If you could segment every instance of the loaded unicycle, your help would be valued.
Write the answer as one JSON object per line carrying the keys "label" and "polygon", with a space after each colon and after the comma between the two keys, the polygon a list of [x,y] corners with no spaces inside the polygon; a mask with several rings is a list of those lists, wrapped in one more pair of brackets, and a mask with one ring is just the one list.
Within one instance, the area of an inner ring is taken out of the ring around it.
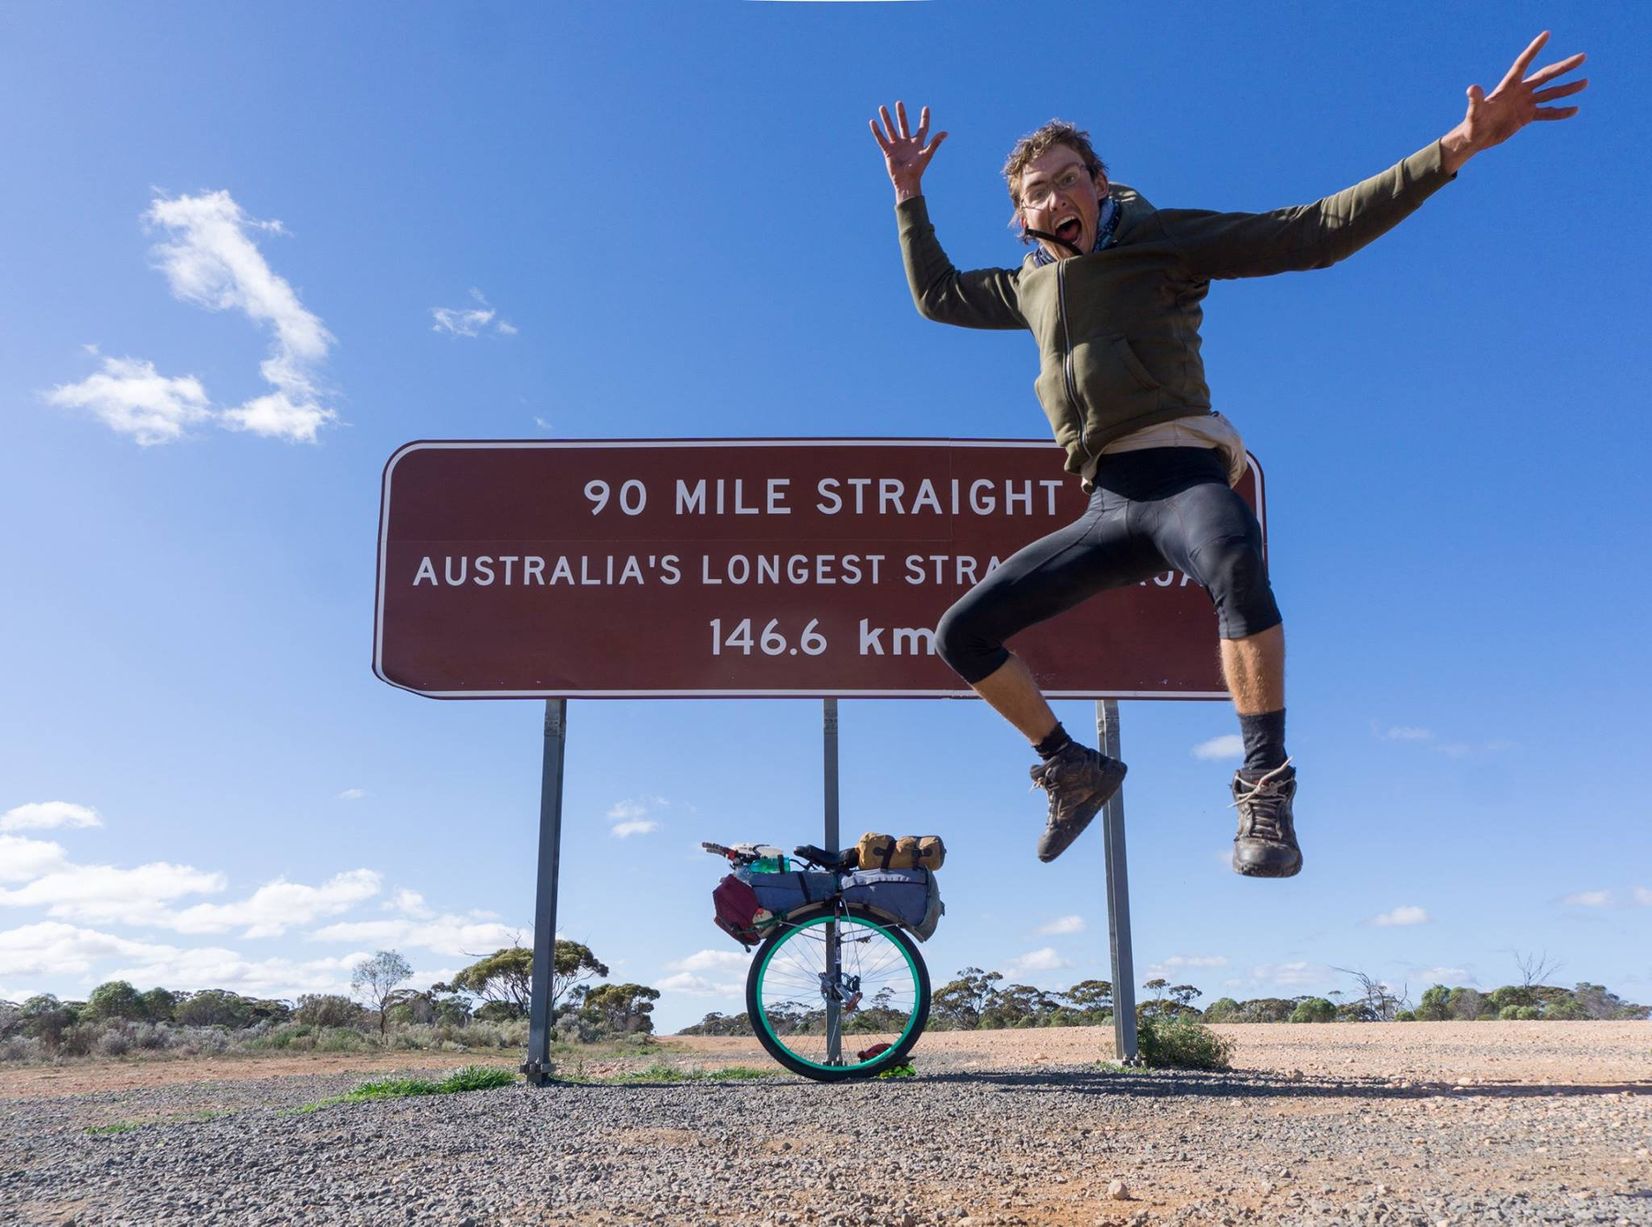
{"label": "loaded unicycle", "polygon": [[768,1053],[788,1070],[821,1082],[870,1077],[903,1064],[922,1034],[930,1009],[930,979],[913,936],[928,938],[942,909],[932,872],[924,867],[859,869],[854,848],[835,855],[807,845],[796,849],[790,861],[775,848],[745,844],[730,848],[708,843],[701,846],[728,859],[735,869],[714,891],[718,926],[756,952],[746,982],[746,1006],[753,1033]]}

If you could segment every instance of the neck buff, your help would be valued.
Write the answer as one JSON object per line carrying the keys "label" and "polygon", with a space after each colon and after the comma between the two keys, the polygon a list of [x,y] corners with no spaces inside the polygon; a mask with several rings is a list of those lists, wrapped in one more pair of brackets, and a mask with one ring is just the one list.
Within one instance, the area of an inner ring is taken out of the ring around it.
{"label": "neck buff", "polygon": [[[1102,201],[1097,227],[1097,238],[1090,254],[1101,251],[1112,245],[1115,239],[1120,211],[1114,197],[1110,195]],[[1056,258],[1050,255],[1041,245],[1034,248],[1033,257],[1036,266],[1042,267],[1056,262]]]}

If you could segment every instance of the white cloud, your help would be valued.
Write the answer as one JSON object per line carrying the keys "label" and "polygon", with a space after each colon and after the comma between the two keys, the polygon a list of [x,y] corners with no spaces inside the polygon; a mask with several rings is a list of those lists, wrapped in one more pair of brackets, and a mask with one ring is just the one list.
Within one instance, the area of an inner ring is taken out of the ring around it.
{"label": "white cloud", "polygon": [[1295,961],[1290,963],[1257,965],[1252,968],[1251,976],[1254,981],[1283,988],[1303,987],[1324,982],[1328,977],[1329,969],[1303,961]]}
{"label": "white cloud", "polygon": [[49,829],[61,827],[93,827],[102,825],[101,817],[94,808],[62,801],[21,804],[0,815],[0,831],[31,829]]}
{"label": "white cloud", "polygon": [[1635,887],[1634,896],[1635,901],[1638,905],[1645,906],[1652,906],[1652,890],[1642,886]]}
{"label": "white cloud", "polygon": [[1434,736],[1433,732],[1426,728],[1411,726],[1391,726],[1382,735],[1385,740],[1400,741],[1424,741],[1431,740]]}
{"label": "white cloud", "polygon": [[744,981],[716,981],[690,973],[678,973],[659,980],[656,985],[662,993],[679,993],[693,996],[712,997],[735,997],[744,992]]}
{"label": "white cloud", "polygon": [[397,911],[416,919],[428,919],[434,916],[434,912],[425,904],[424,898],[420,893],[406,889],[400,889],[391,898],[382,905],[385,910]]}
{"label": "white cloud", "polygon": [[340,873],[318,887],[278,879],[260,887],[245,900],[224,904],[199,904],[170,915],[157,922],[184,933],[214,933],[245,925],[244,938],[279,937],[290,927],[311,923],[324,916],[337,915],[379,893],[381,880],[379,873],[363,868]]}
{"label": "white cloud", "polygon": [[96,961],[115,957],[146,959],[163,957],[177,951],[172,947],[140,942],[59,922],[42,922],[0,932],[0,975],[42,975],[85,974]]}
{"label": "white cloud", "polygon": [[27,882],[63,868],[68,864],[64,850],[60,845],[54,842],[34,840],[18,836],[0,835],[0,882]]}
{"label": "white cloud", "polygon": [[1426,985],[1443,984],[1453,987],[1472,986],[1477,983],[1477,979],[1468,969],[1457,967],[1446,967],[1439,966],[1421,969],[1413,973],[1413,979]]}
{"label": "white cloud", "polygon": [[42,906],[50,916],[93,922],[137,924],[165,923],[170,913],[164,904],[185,895],[223,891],[225,877],[188,866],[156,862],[126,869],[105,865],[79,865],[66,863],[14,890],[0,890],[0,906]]}
{"label": "white cloud", "polygon": [[225,190],[192,197],[156,198],[145,219],[169,231],[171,238],[153,251],[177,298],[209,310],[239,310],[257,325],[272,329],[271,353],[260,365],[261,374],[275,391],[222,414],[224,425],[270,437],[313,443],[319,427],[337,418],[335,411],[320,404],[315,370],[326,360],[333,339],[319,318],[304,307],[290,284],[271,269],[253,238],[254,232],[284,233],[279,222],[263,222],[249,217]]}
{"label": "white cloud", "polygon": [[650,833],[660,828],[660,821],[645,816],[655,810],[669,807],[671,803],[666,798],[659,796],[647,796],[616,801],[607,811],[607,818],[615,824],[611,827],[611,835],[622,839]]}
{"label": "white cloud", "polygon": [[1205,969],[1225,967],[1229,960],[1224,956],[1191,956],[1173,955],[1153,965],[1148,969],[1147,974],[1150,978],[1170,978],[1173,973],[1178,974],[1187,969]]}
{"label": "white cloud", "polygon": [[343,790],[337,794],[338,799],[347,800],[356,800],[361,799],[368,795],[365,789],[357,787],[351,787]]}
{"label": "white cloud", "polygon": [[311,399],[301,397],[296,399],[285,391],[277,391],[251,400],[238,407],[224,410],[221,415],[221,423],[229,428],[265,437],[297,442],[315,442],[319,428],[336,418],[336,412],[320,405]]}
{"label": "white cloud", "polygon": [[749,965],[749,956],[721,950],[704,949],[684,958],[668,962],[664,965],[671,971],[722,974],[728,975],[735,974],[744,975]]}
{"label": "white cloud", "polygon": [[541,416],[535,415],[534,420],[535,426],[542,430],[549,432],[554,430],[552,422]]}
{"label": "white cloud", "polygon": [[343,956],[304,961],[280,957],[252,960],[234,950],[218,947],[185,949],[164,947],[129,965],[114,968],[99,977],[105,980],[126,980],[141,990],[156,985],[187,992],[210,987],[225,988],[248,996],[293,999],[305,993],[350,993],[350,979],[355,966],[370,955],[370,951],[356,951]]}
{"label": "white cloud", "polygon": [[472,338],[478,336],[491,325],[498,333],[508,336],[518,335],[519,330],[507,321],[497,318],[497,312],[488,302],[480,290],[472,288],[469,293],[478,306],[467,308],[450,308],[442,307],[430,308],[435,322],[432,330],[454,336]]}
{"label": "white cloud", "polygon": [[1571,894],[1565,897],[1563,902],[1570,906],[1593,907],[1607,907],[1613,903],[1612,893],[1608,890],[1590,890]]}
{"label": "white cloud", "polygon": [[150,361],[128,358],[103,358],[101,370],[78,383],[59,385],[44,396],[48,403],[61,408],[88,410],[117,433],[131,436],[139,445],[146,446],[170,442],[182,437],[188,427],[212,417],[205,388],[195,376],[169,377],[160,375]]}
{"label": "white cloud", "polygon": [[1069,915],[1050,922],[1040,927],[1037,932],[1044,935],[1063,935],[1076,934],[1085,931],[1086,925],[1083,917],[1076,915]]}
{"label": "white cloud", "polygon": [[1425,923],[1430,919],[1424,907],[1412,905],[1398,907],[1372,918],[1370,923],[1386,927],[1415,925]]}
{"label": "white cloud", "polygon": [[516,944],[525,929],[471,916],[444,914],[428,919],[394,919],[336,923],[310,932],[305,936],[312,941],[357,943],[378,948],[420,948],[451,957],[478,958],[500,948]]}
{"label": "white cloud", "polygon": [[684,958],[667,962],[664,967],[675,973],[657,981],[656,985],[661,991],[706,997],[729,997],[743,994],[749,959],[746,955],[720,950],[704,949]]}
{"label": "white cloud", "polygon": [[1225,734],[1200,743],[1192,748],[1191,755],[1202,760],[1212,760],[1235,759],[1242,757],[1244,750],[1242,737],[1238,734]]}
{"label": "white cloud", "polygon": [[1031,972],[1048,972],[1072,966],[1071,962],[1062,956],[1052,947],[1044,947],[1023,954],[1009,961],[1006,970],[1013,975],[1019,975]]}

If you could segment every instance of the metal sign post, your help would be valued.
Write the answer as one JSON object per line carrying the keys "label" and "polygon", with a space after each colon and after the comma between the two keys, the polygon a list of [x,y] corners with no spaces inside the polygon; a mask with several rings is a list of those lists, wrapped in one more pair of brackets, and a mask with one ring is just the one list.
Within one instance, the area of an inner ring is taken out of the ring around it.
{"label": "metal sign post", "polygon": [[[1116,1056],[1126,1064],[1135,1064],[1138,1058],[1133,962],[1130,924],[1122,785],[1103,808],[1107,904],[1113,990],[1113,1010]],[[1117,700],[1107,699],[1096,702],[1097,733],[1100,751],[1114,760],[1121,758],[1119,712]]]}
{"label": "metal sign post", "polygon": [[823,700],[824,760],[824,850],[833,853],[839,852],[839,784],[838,761],[838,700],[829,696]]}
{"label": "metal sign post", "polygon": [[542,1086],[549,1080],[554,1069],[550,1056],[551,1026],[551,982],[554,969],[557,899],[565,749],[567,700],[558,698],[546,700],[534,934],[528,1055],[520,1069],[531,1085]]}

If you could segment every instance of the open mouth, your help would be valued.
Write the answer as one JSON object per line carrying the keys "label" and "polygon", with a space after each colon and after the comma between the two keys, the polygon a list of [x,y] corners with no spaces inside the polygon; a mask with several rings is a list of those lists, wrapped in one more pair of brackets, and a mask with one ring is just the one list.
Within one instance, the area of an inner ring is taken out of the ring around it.
{"label": "open mouth", "polygon": [[1054,233],[1065,242],[1076,245],[1082,229],[1079,219],[1069,217],[1059,222],[1056,227]]}

